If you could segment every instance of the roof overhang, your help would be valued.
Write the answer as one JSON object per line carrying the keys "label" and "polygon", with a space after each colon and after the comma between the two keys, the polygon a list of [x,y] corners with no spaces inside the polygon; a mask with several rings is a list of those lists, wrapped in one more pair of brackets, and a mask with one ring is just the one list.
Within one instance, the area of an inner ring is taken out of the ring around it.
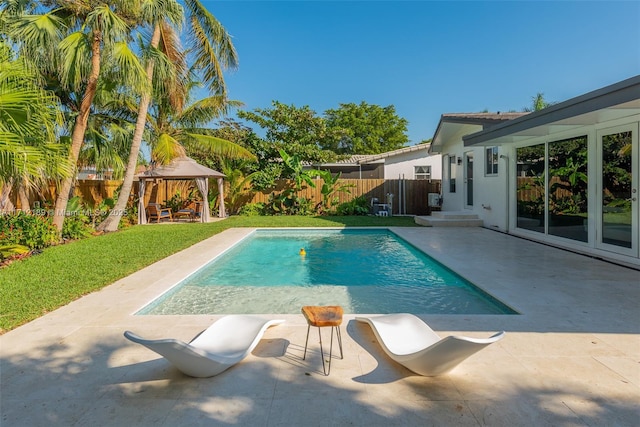
{"label": "roof overhang", "polygon": [[428,150],[428,154],[437,153],[441,153],[445,143],[454,140],[461,140],[464,136],[487,128],[522,116],[527,113],[447,113],[442,114],[434,135]]}
{"label": "roof overhang", "polygon": [[554,105],[549,107],[506,122],[500,123],[477,132],[463,136],[464,146],[485,145],[500,145],[521,142],[528,139],[552,135],[557,133],[640,114],[640,75],[625,80]]}

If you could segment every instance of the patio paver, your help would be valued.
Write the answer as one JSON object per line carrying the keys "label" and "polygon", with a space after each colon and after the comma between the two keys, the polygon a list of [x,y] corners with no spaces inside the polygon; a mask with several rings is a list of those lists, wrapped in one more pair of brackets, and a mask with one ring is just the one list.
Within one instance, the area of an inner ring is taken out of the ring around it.
{"label": "patio paver", "polygon": [[182,278],[185,270],[196,269],[252,230],[230,229],[38,319],[0,336],[0,426],[123,426],[225,425],[244,426],[333,426],[337,425],[386,426],[428,425],[553,426],[636,426],[640,424],[640,272],[482,228],[392,228],[396,233],[518,311],[520,315],[420,315],[440,335],[455,333],[480,337],[505,329],[507,337],[466,360],[447,376],[432,378],[419,377],[390,360],[379,347],[369,326],[353,321],[354,315],[345,314],[343,324],[344,360],[334,360],[330,377],[323,376],[317,346],[310,345],[306,360],[302,360],[307,323],[302,315],[269,315],[287,319],[286,323],[269,329],[251,356],[217,377],[200,379],[186,377],[154,353],[123,338],[126,328],[149,337],[175,337],[188,341],[220,316],[133,316],[134,312]]}

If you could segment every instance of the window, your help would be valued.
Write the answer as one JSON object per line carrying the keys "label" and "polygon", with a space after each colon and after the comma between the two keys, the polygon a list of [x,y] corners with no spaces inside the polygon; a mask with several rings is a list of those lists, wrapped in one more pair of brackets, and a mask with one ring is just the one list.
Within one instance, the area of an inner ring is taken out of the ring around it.
{"label": "window", "polygon": [[485,175],[487,176],[498,175],[498,158],[499,160],[498,151],[498,147],[487,147],[485,151]]}
{"label": "window", "polygon": [[431,166],[415,166],[414,169],[414,179],[419,180],[427,180],[431,179]]}
{"label": "window", "polygon": [[517,177],[517,227],[577,241],[588,242],[588,139],[586,135],[572,138],[519,148],[515,149],[518,172]]}
{"label": "window", "polygon": [[545,176],[545,143],[532,146],[524,147],[516,149],[516,163],[519,171],[517,181],[517,227],[541,233],[545,233],[545,211],[546,189],[544,180]]}
{"label": "window", "polygon": [[447,165],[447,174],[449,181],[449,192],[451,193],[455,193],[456,191],[455,179],[456,167],[456,156],[452,154],[449,158],[449,161]]}
{"label": "window", "polygon": [[548,234],[579,241],[588,242],[587,222],[588,218],[588,193],[587,156],[588,148],[586,135],[565,140],[550,142],[548,145],[547,176],[548,174],[547,207]]}

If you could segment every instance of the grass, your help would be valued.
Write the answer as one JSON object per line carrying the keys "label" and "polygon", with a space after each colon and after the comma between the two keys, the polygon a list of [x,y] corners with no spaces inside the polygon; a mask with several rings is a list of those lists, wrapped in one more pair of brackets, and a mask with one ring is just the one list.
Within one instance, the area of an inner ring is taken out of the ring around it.
{"label": "grass", "polygon": [[77,241],[47,249],[41,254],[10,264],[0,270],[0,333],[6,332],[60,307],[82,296],[100,289],[145,267],[229,228],[240,227],[299,227],[416,226],[412,217],[372,217],[368,216],[334,217],[279,216],[275,217],[232,217],[226,220],[207,224],[178,224],[154,226],[136,226],[119,232]]}

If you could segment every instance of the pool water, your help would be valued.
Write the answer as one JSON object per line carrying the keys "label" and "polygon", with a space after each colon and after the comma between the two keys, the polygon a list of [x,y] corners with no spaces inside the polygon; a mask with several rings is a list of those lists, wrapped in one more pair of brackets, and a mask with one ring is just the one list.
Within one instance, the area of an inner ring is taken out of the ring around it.
{"label": "pool water", "polygon": [[237,245],[183,281],[137,314],[288,314],[299,313],[302,305],[341,305],[348,314],[408,312],[415,314],[514,314],[514,311],[386,229],[322,230],[293,230],[257,230]]}

